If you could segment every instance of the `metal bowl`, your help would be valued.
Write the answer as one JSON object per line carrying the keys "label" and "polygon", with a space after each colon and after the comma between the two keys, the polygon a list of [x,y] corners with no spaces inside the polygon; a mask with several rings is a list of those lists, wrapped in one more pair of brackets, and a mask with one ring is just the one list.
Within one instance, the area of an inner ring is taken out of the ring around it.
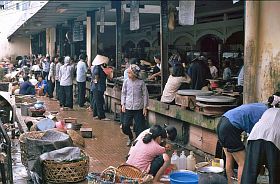
{"label": "metal bowl", "polygon": [[220,167],[206,166],[207,167],[202,167],[197,169],[198,172],[203,173],[218,173],[216,174],[221,173],[225,170],[224,169]]}

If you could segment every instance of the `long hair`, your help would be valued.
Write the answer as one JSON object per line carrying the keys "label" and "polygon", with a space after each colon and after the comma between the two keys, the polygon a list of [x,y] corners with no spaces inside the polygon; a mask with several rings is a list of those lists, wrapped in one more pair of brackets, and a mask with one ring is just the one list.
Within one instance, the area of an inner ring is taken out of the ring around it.
{"label": "long hair", "polygon": [[150,142],[151,142],[152,139],[156,139],[158,137],[162,135],[163,131],[166,131],[159,125],[153,125],[150,129],[149,133],[148,133],[144,136],[143,141],[146,145],[147,144]]}

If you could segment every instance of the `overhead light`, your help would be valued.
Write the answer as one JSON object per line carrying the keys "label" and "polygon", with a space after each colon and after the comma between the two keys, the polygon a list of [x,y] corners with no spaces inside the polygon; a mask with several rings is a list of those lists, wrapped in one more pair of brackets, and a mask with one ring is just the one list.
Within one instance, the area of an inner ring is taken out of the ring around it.
{"label": "overhead light", "polygon": [[56,13],[61,13],[59,14],[66,12],[68,10],[68,6],[70,5],[66,4],[59,4],[61,5],[57,6],[56,11]]}

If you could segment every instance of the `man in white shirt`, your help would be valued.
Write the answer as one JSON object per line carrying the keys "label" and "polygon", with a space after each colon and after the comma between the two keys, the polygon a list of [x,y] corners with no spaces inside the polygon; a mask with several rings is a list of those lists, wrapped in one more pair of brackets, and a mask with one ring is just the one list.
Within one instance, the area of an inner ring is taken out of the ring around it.
{"label": "man in white shirt", "polygon": [[85,102],[86,88],[86,78],[87,68],[86,61],[87,57],[86,54],[80,54],[79,58],[79,62],[77,64],[76,78],[78,89],[78,103],[79,107],[83,107]]}

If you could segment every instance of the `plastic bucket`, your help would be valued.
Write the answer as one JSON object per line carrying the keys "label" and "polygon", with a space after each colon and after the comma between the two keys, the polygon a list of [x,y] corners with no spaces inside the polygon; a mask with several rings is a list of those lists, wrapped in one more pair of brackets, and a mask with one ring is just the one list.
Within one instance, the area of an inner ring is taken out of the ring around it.
{"label": "plastic bucket", "polygon": [[170,184],[198,184],[198,175],[195,173],[186,171],[182,172],[183,171],[177,171],[179,172],[174,172],[171,174],[170,175]]}

